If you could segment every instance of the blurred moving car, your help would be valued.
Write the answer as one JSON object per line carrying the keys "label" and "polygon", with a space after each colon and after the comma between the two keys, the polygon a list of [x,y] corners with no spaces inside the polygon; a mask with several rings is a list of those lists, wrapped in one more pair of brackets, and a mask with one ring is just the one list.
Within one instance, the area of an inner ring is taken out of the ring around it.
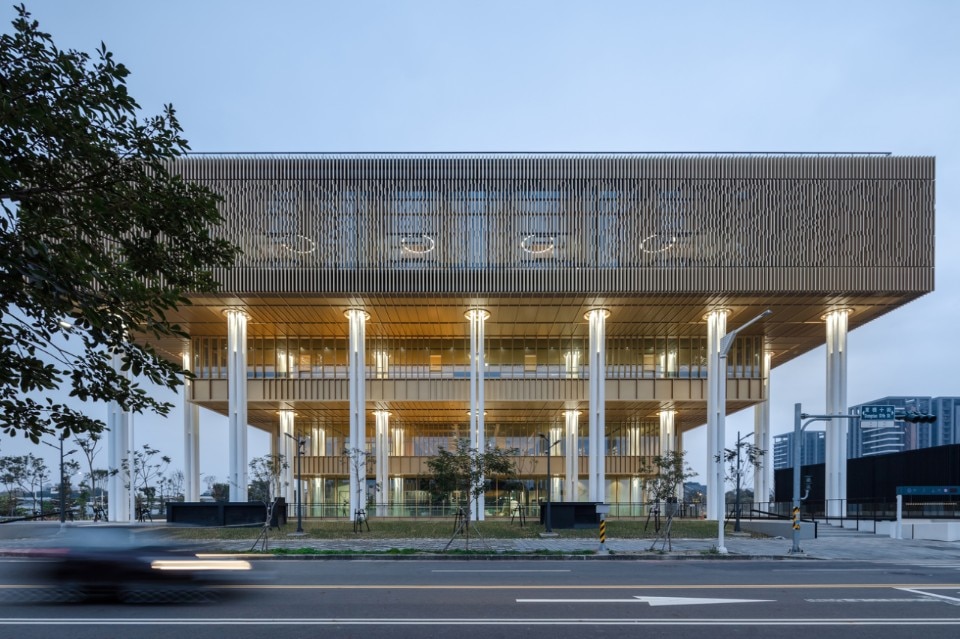
{"label": "blurred moving car", "polygon": [[18,555],[34,559],[32,573],[39,581],[40,591],[33,585],[34,595],[26,599],[58,602],[103,599],[132,603],[198,602],[215,601],[225,586],[254,580],[253,565],[248,560],[203,557],[185,548],[176,546],[148,531],[140,531],[131,527],[98,526],[65,527],[42,546],[20,551]]}

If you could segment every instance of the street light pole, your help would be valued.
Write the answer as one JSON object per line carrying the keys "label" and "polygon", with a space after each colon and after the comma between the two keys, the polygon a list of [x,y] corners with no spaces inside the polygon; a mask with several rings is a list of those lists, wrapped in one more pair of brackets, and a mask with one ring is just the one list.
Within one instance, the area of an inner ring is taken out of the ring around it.
{"label": "street light pole", "polygon": [[297,446],[296,457],[296,471],[297,475],[296,498],[297,522],[297,528],[295,533],[299,535],[304,533],[302,526],[301,491],[302,480],[301,473],[301,458],[304,445],[306,440],[302,436],[295,438],[291,434],[284,432],[285,436],[295,441]]}
{"label": "street light pole", "polygon": [[552,443],[547,436],[541,433],[537,435],[547,443],[546,451],[547,459],[547,498],[545,518],[546,530],[544,531],[548,534],[552,534],[551,501],[552,501],[551,488],[552,481],[551,468],[551,449],[563,440],[558,440]]}
{"label": "street light pole", "polygon": [[716,440],[716,450],[720,458],[716,463],[715,482],[716,482],[715,493],[718,524],[718,534],[717,553],[722,554],[727,554],[727,550],[724,544],[725,506],[725,482],[723,476],[723,452],[725,448],[726,381],[727,375],[726,358],[734,343],[736,336],[750,325],[772,314],[772,310],[768,309],[739,327],[725,334],[721,339],[719,345],[719,364],[717,373],[720,377],[718,387],[717,399]]}

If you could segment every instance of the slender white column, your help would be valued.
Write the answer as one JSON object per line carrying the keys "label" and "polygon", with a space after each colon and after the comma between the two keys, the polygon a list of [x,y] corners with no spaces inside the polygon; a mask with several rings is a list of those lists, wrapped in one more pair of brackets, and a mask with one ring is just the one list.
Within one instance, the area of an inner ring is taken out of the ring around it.
{"label": "slender white column", "polygon": [[[845,414],[847,410],[847,352],[848,308],[831,312],[824,316],[826,327],[826,414]],[[827,515],[833,517],[841,516],[845,513],[847,444],[846,438],[847,420],[839,419],[827,422],[826,433],[826,458],[825,497],[827,501]]]}
{"label": "slender white column", "polygon": [[[660,455],[665,457],[678,450],[676,436],[675,419],[676,411],[672,410],[663,410],[659,412],[660,426]],[[682,499],[683,486],[678,484],[676,498]]]}
{"label": "slender white column", "polygon": [[[482,454],[486,449],[484,414],[484,389],[485,355],[484,323],[490,316],[489,312],[483,309],[472,309],[465,314],[470,324],[470,446]],[[484,520],[485,496],[481,494],[475,505],[474,519],[478,521]]]}
{"label": "slender white column", "polygon": [[770,490],[773,455],[770,438],[770,372],[772,356],[771,352],[765,350],[763,358],[763,367],[762,372],[764,401],[754,407],[754,446],[764,452],[761,458],[761,467],[754,472],[754,501],[759,505],[770,501]]}
{"label": "slender white column", "polygon": [[721,432],[718,416],[720,410],[725,410],[726,388],[726,370],[720,370],[719,346],[721,340],[726,333],[726,321],[728,312],[725,308],[707,313],[707,343],[708,355],[707,452],[706,466],[708,470],[706,479],[707,489],[707,518],[714,520],[723,515],[724,509],[722,496],[723,480],[723,463],[718,458],[722,459],[722,453],[725,447],[725,433]]}
{"label": "slender white column", "polygon": [[675,415],[675,410],[663,410],[659,412],[660,428],[660,455],[665,456],[670,454],[676,450]]}
{"label": "slender white column", "polygon": [[[295,411],[288,409],[281,409],[279,413],[280,422],[276,451],[282,455],[286,466],[281,473],[281,493],[288,507],[296,503],[296,474],[297,442],[295,432]],[[287,512],[296,512],[291,509]]]}
{"label": "slender white column", "polygon": [[394,427],[392,430],[392,439],[390,451],[390,456],[404,456],[405,446],[405,435],[403,427]]}
{"label": "slender white column", "polygon": [[606,503],[605,468],[605,323],[610,314],[607,309],[595,309],[586,313],[585,317],[589,322],[589,412],[588,501]]}
{"label": "slender white column", "polygon": [[376,483],[379,489],[376,499],[378,516],[385,516],[389,499],[389,488],[388,479],[390,446],[389,427],[389,420],[390,412],[379,410],[374,412],[375,419],[376,441]]}
{"label": "slender white column", "polygon": [[[194,502],[199,501],[200,495],[199,419],[199,406],[192,402],[192,381],[185,377],[183,391],[184,448],[184,499],[188,502]],[[183,353],[183,368],[188,371],[191,367],[191,358],[189,350]]]}
{"label": "slender white column", "polygon": [[227,319],[228,374],[229,466],[228,464],[230,498],[232,502],[247,501],[248,497],[247,486],[248,482],[247,453],[247,341],[246,337],[248,316],[243,310],[233,308],[223,311]]}
{"label": "slender white column", "polygon": [[[130,415],[114,402],[110,402],[108,409],[108,427],[109,431],[108,446],[109,468],[118,471],[107,478],[108,520],[115,522],[133,521],[133,512],[129,506],[134,494],[130,487],[131,481],[129,473],[122,470],[124,460],[128,459],[132,461],[132,439]],[[120,354],[114,354],[111,361],[115,371],[120,371],[123,362]]]}
{"label": "slender white column", "polygon": [[578,486],[578,469],[579,453],[578,449],[579,431],[579,411],[566,411],[564,415],[566,436],[565,448],[565,487],[566,501],[579,501]]}
{"label": "slender white column", "polygon": [[367,450],[366,443],[365,381],[366,377],[365,344],[365,324],[370,315],[361,309],[350,309],[345,312],[349,326],[349,353],[348,372],[350,424],[350,430],[348,448],[357,452],[362,457],[358,474],[355,461],[350,462],[350,520],[355,520],[355,511],[366,508],[367,491],[365,455]]}

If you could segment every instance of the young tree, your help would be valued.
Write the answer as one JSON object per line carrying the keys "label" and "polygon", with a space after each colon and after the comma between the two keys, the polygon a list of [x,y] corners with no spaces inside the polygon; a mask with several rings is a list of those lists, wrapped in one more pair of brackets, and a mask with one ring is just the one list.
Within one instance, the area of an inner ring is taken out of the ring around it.
{"label": "young tree", "polygon": [[652,466],[648,465],[642,467],[641,472],[645,474],[652,474],[652,478],[647,481],[647,487],[651,495],[659,503],[665,503],[666,518],[665,523],[658,531],[650,548],[651,551],[655,549],[658,542],[662,542],[661,550],[672,550],[672,528],[673,518],[676,513],[676,495],[686,480],[697,475],[685,462],[685,451],[674,450],[664,455],[657,455],[652,458]]}
{"label": "young tree", "polygon": [[216,502],[224,502],[229,501],[229,493],[230,485],[227,483],[221,483],[215,482],[211,484],[211,495]]}
{"label": "young tree", "polygon": [[154,483],[163,476],[164,471],[172,459],[168,456],[160,456],[159,461],[153,459],[161,452],[148,444],[144,444],[141,449],[133,452],[132,461],[128,458],[122,459],[121,466],[124,476],[129,478],[129,482],[125,482],[126,486],[136,492],[142,493],[146,501],[146,507],[152,511],[156,498],[156,487]]}
{"label": "young tree", "polygon": [[345,448],[342,453],[348,462],[352,476],[356,481],[356,494],[357,498],[356,503],[360,505],[360,508],[366,509],[366,504],[363,503],[363,498],[366,488],[368,466],[371,460],[364,449],[356,448]]}
{"label": "young tree", "polygon": [[289,465],[282,454],[270,454],[255,458],[249,464],[252,480],[249,498],[253,501],[261,501],[270,504],[274,498],[280,496],[283,483],[282,479],[284,470],[288,469]]}
{"label": "young tree", "polygon": [[464,523],[467,535],[467,545],[469,545],[469,525],[472,515],[471,504],[476,505],[486,489],[489,481],[495,475],[512,475],[515,471],[515,458],[518,450],[494,448],[483,451],[470,447],[467,439],[458,439],[455,451],[449,451],[444,447],[439,447],[437,455],[426,461],[431,474],[431,491],[436,498],[449,498],[464,509]]}
{"label": "young tree", "polygon": [[[10,436],[21,434],[36,442],[46,433],[73,434],[100,432],[106,424],[51,398],[49,392],[64,388],[77,399],[116,402],[124,411],[168,413],[172,405],[155,399],[124,373],[173,389],[183,382],[180,364],[163,359],[150,341],[187,335],[166,314],[189,302],[185,294],[216,291],[212,269],[231,265],[238,251],[230,242],[213,238],[210,231],[221,219],[215,194],[170,172],[170,161],[189,150],[171,105],[160,115],[141,119],[139,106],[126,89],[127,70],[102,44],[93,60],[86,52],[60,49],[20,5],[10,31],[0,35],[0,84],[2,88],[0,128],[0,431]],[[122,371],[116,371],[110,358],[120,356]]]}
{"label": "young tree", "polygon": [[[733,496],[735,523],[735,532],[740,532],[741,505],[744,496],[741,489],[744,482],[753,472],[762,468],[765,451],[761,448],[747,442],[740,438],[738,432],[738,438],[734,448],[724,449],[723,458],[727,470],[725,479],[735,487],[732,496],[728,490],[725,495],[726,499]],[[750,501],[752,501],[752,489],[751,493]]]}
{"label": "young tree", "polygon": [[97,493],[97,482],[101,477],[95,472],[94,463],[95,458],[99,451],[101,436],[99,433],[91,432],[85,437],[76,437],[73,442],[78,445],[86,461],[87,469],[87,480],[90,493],[90,498],[95,500]]}

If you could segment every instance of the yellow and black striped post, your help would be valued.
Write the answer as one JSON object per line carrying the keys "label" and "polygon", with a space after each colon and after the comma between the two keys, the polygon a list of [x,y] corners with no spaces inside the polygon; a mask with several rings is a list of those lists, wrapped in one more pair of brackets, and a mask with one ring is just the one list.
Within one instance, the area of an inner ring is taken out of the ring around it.
{"label": "yellow and black striped post", "polygon": [[599,535],[600,541],[599,554],[605,554],[608,552],[605,546],[606,536],[606,524],[605,519],[603,515],[601,515],[599,526]]}
{"label": "yellow and black striped post", "polygon": [[800,511],[799,507],[794,507],[792,512],[793,526],[793,530],[800,530]]}

